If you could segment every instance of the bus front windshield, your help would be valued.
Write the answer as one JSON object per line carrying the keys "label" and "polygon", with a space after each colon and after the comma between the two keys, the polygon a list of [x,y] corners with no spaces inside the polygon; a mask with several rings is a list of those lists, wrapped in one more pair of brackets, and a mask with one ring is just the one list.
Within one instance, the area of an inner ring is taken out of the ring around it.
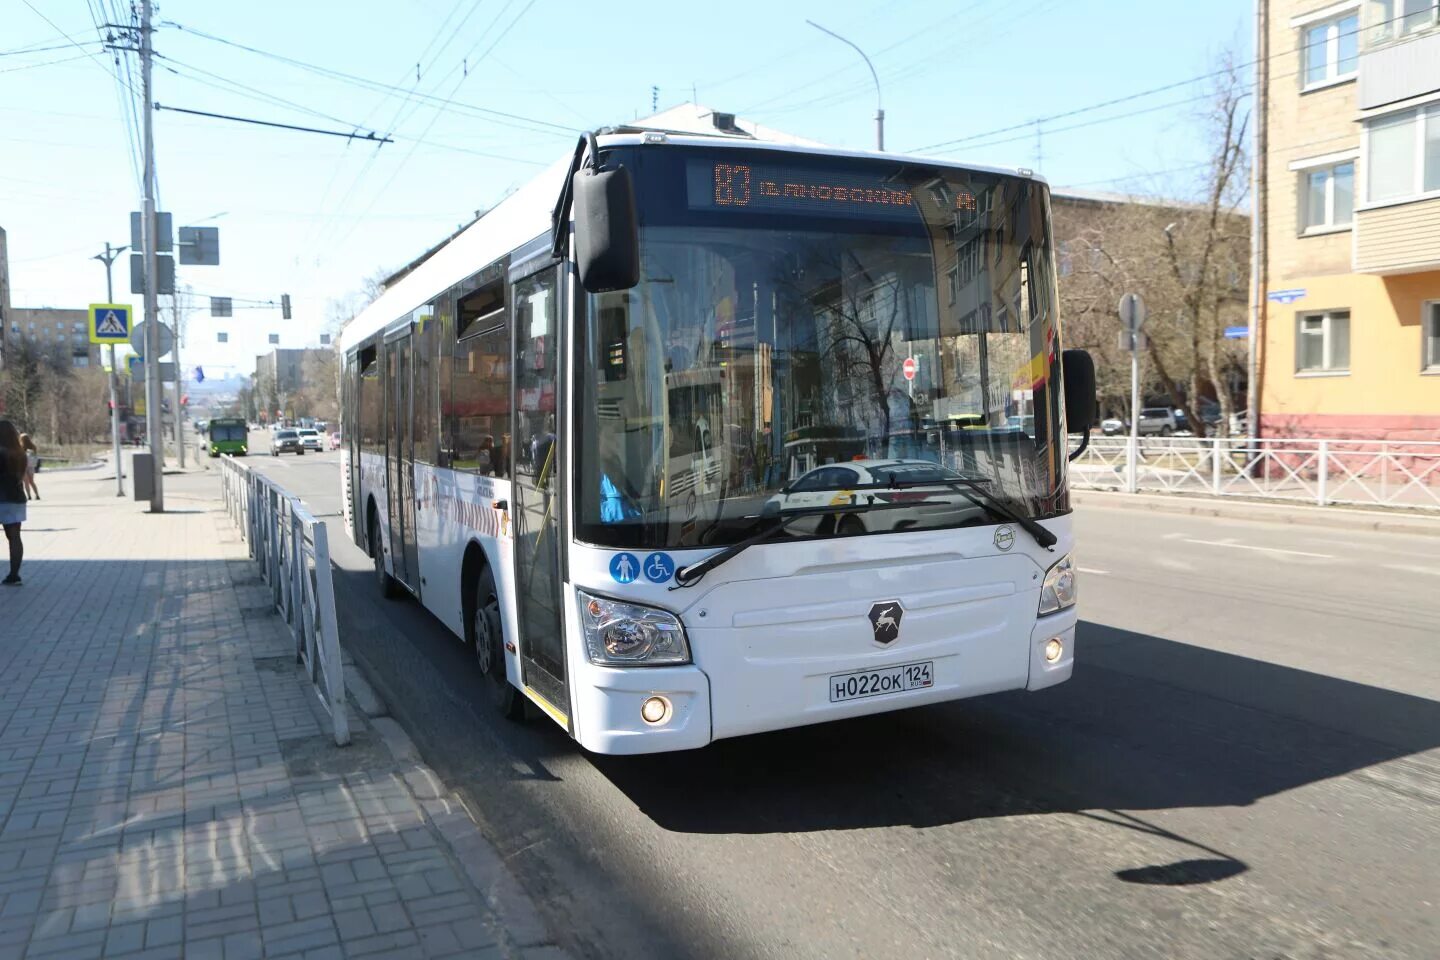
{"label": "bus front windshield", "polygon": [[212,422],[209,428],[209,436],[212,443],[235,442],[244,442],[247,438],[246,425],[242,422]]}
{"label": "bus front windshield", "polygon": [[1065,438],[1059,399],[1059,349],[1046,187],[1029,179],[923,165],[772,152],[648,147],[613,152],[634,174],[641,225],[642,280],[631,290],[589,296],[582,323],[583,363],[577,382],[577,536],[607,546],[671,548],[733,544],[787,511],[884,502],[886,510],[820,517],[785,527],[792,538],[995,523],[948,481],[963,479],[1026,517],[1044,517],[1065,511]]}

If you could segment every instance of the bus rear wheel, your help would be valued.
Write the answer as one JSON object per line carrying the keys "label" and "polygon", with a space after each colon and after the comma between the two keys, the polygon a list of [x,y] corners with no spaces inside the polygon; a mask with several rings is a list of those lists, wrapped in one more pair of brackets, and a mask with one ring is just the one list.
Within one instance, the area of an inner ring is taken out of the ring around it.
{"label": "bus rear wheel", "polygon": [[394,578],[386,571],[385,566],[381,536],[380,526],[375,515],[372,514],[369,529],[370,552],[373,563],[377,585],[383,597],[387,599],[393,599],[399,596],[398,585]]}
{"label": "bus rear wheel", "polygon": [[497,709],[506,719],[517,720],[524,718],[525,702],[519,691],[509,682],[507,675],[499,598],[492,573],[487,565],[480,573],[476,583],[471,620],[469,628],[478,666],[484,682]]}

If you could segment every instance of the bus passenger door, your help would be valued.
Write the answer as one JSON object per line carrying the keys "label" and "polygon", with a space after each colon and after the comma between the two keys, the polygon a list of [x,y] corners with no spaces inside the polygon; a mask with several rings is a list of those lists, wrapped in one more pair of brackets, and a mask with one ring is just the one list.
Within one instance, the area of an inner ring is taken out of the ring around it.
{"label": "bus passenger door", "polygon": [[385,352],[388,443],[386,466],[387,470],[392,564],[394,577],[418,594],[416,537],[414,529],[415,517],[413,436],[412,431],[412,337],[408,331],[386,344]]}
{"label": "bus passenger door", "polygon": [[512,458],[512,526],[522,674],[523,684],[553,707],[552,716],[569,726],[563,629],[560,559],[560,501],[561,479],[557,408],[559,338],[558,333],[558,271],[552,267],[513,282],[510,293],[514,342]]}

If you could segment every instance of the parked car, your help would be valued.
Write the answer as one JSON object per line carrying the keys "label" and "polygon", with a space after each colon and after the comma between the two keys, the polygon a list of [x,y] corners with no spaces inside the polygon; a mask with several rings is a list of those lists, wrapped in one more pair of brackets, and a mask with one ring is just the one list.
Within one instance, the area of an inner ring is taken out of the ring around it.
{"label": "parked car", "polygon": [[341,446],[341,433],[336,429],[329,434],[329,450],[338,450]]}
{"label": "parked car", "polygon": [[292,452],[302,456],[305,452],[305,445],[297,431],[292,429],[279,429],[272,434],[270,451],[273,456],[278,456],[283,452]]}
{"label": "parked car", "polygon": [[1174,411],[1166,407],[1141,408],[1138,426],[1138,433],[1143,436],[1172,436],[1180,427]]}
{"label": "parked car", "polygon": [[1125,434],[1129,425],[1121,418],[1112,417],[1101,420],[1101,429],[1104,436],[1113,436]]}
{"label": "parked car", "polygon": [[297,431],[305,449],[320,452],[324,449],[321,435],[317,430],[310,428],[302,428]]}

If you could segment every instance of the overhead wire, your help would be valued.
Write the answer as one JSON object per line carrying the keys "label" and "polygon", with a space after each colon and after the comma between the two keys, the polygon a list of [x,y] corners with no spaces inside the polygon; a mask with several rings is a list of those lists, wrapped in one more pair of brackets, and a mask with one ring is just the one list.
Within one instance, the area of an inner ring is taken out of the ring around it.
{"label": "overhead wire", "polygon": [[[297,59],[226,39],[173,21],[165,21],[164,25],[171,26],[198,37],[248,52],[341,82],[357,85],[367,89],[405,93],[407,88],[381,82]],[[570,136],[579,132],[579,128],[542,119],[513,113],[427,94],[415,93],[416,97],[456,111],[485,117],[493,122],[529,130],[552,130]]]}
{"label": "overhead wire", "polygon": [[[443,112],[437,109],[413,146],[391,173],[388,179],[375,193],[359,218],[354,221],[348,230],[336,240],[334,245],[338,247],[345,242],[364,218],[389,188],[431,131]],[[478,58],[477,63],[482,61],[504,40],[535,4],[537,0],[527,0],[525,5]],[[450,91],[449,98],[453,99],[454,95],[470,76],[467,70],[459,79]],[[486,31],[472,47],[472,51],[478,48],[490,31],[488,27]],[[508,2],[492,25],[510,8]]]}
{"label": "overhead wire", "polygon": [[[975,141],[1022,129],[1034,132],[1036,126],[1133,101],[1219,77],[1283,57],[1302,54],[1307,47],[1303,40],[1297,46],[1278,51],[1263,58],[1258,58],[1204,73],[1182,80],[1160,85],[1047,116],[1033,118],[1019,123],[911,149],[910,153],[923,153],[959,144],[970,144]],[[1339,35],[1352,36],[1404,19],[1404,14],[1383,20],[1367,23]],[[1296,70],[1289,73],[1271,76],[1271,81],[1297,75],[1302,71]],[[1121,114],[1112,119],[1122,119],[1135,114]]]}

